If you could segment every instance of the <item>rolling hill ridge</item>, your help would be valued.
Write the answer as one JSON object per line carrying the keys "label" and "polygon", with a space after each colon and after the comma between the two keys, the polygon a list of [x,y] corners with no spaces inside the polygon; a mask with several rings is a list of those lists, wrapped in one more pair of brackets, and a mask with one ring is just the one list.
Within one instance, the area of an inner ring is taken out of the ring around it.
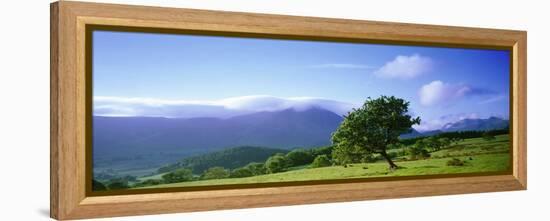
{"label": "rolling hill ridge", "polygon": [[310,147],[321,146],[330,144],[331,133],[338,127],[343,118],[332,112],[317,108],[313,108],[303,111],[297,111],[290,109],[274,112],[262,112],[234,117],[226,119],[210,118],[193,118],[189,119],[171,118],[129,117],[94,117],[93,124],[94,134],[93,138],[94,146],[94,157],[106,157],[140,153],[142,154],[163,152],[168,153],[182,153],[188,155],[203,153],[238,146],[259,146],[272,148],[289,149],[297,147]]}

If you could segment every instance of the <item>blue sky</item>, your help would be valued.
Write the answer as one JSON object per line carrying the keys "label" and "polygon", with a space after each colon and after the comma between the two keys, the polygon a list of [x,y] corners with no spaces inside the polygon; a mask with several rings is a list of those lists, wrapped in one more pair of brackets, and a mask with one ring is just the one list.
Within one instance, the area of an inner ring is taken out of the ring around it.
{"label": "blue sky", "polygon": [[275,110],[292,107],[299,108],[315,105],[341,113],[360,104],[368,97],[377,97],[381,95],[395,95],[411,102],[411,112],[423,118],[423,125],[416,127],[421,130],[436,129],[442,124],[466,118],[485,118],[491,116],[508,117],[509,77],[509,51],[383,45],[303,41],[155,34],[95,31],[93,35],[93,75],[94,115],[187,117],[208,116],[227,117],[256,111]]}

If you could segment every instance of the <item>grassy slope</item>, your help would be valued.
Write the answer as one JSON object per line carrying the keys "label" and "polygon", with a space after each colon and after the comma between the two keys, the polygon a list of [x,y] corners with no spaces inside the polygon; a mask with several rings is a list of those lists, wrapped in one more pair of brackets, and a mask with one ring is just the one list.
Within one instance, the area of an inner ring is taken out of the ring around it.
{"label": "grassy slope", "polygon": [[[380,162],[365,164],[355,164],[346,168],[339,166],[309,169],[300,169],[279,173],[252,177],[197,181],[168,184],[146,187],[149,188],[157,188],[212,185],[274,182],[312,180],[358,178],[365,177],[403,176],[420,175],[464,173],[481,172],[494,172],[507,170],[510,162],[510,156],[508,152],[509,146],[509,139],[507,135],[502,135],[491,141],[485,141],[481,139],[469,139],[447,149],[432,153],[433,158],[424,160],[396,162],[402,168],[390,173],[386,162]],[[466,161],[466,165],[461,167],[447,166],[446,162],[453,157],[456,157]]]}
{"label": "grassy slope", "polygon": [[145,181],[151,179],[162,179],[162,176],[167,173],[160,173],[162,174],[158,174],[149,176],[142,177],[138,177],[137,180],[141,181]]}

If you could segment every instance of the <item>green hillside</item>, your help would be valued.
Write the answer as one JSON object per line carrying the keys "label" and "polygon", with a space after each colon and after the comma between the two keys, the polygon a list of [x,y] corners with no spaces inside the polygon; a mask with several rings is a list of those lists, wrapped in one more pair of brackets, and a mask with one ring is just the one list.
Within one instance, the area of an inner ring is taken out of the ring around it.
{"label": "green hillside", "polygon": [[[379,161],[372,163],[367,163],[349,164],[345,166],[332,166],[317,168],[311,168],[307,166],[289,168],[286,172],[275,173],[241,178],[231,178],[193,181],[158,185],[143,187],[146,188],[163,188],[170,187],[203,186],[233,184],[256,183],[277,182],[334,179],[400,176],[427,175],[440,174],[470,173],[489,172],[500,172],[508,170],[510,165],[509,142],[509,135],[500,135],[491,140],[485,140],[481,138],[466,139],[455,143],[447,148],[438,151],[432,152],[430,158],[417,160],[409,160],[396,158],[396,163],[400,168],[394,171],[389,171],[386,161]],[[450,161],[457,161],[464,165],[448,165]]]}
{"label": "green hillside", "polygon": [[286,154],[288,150],[261,147],[247,146],[241,146],[218,151],[185,158],[178,162],[161,168],[156,172],[160,173],[164,173],[172,171],[179,168],[191,168],[194,174],[199,174],[211,167],[223,167],[227,169],[232,169],[244,166],[249,163],[254,162],[263,162],[269,157],[278,153]]}
{"label": "green hillside", "polygon": [[[337,166],[318,168],[309,168],[278,173],[244,178],[234,178],[210,180],[206,180],[149,186],[145,188],[160,188],[175,187],[198,186],[209,186],[213,185],[259,183],[316,180],[337,179],[376,177],[403,176],[444,174],[484,172],[495,172],[507,170],[506,164],[509,160],[509,154],[496,154],[494,155],[484,155],[475,157],[471,161],[466,157],[459,158],[466,161],[468,165],[461,167],[452,167],[446,166],[447,158],[412,161],[399,163],[403,168],[390,173],[388,170],[387,163],[383,162],[379,162],[370,164],[352,164],[346,168],[341,166]],[[362,168],[367,167],[367,169]]]}

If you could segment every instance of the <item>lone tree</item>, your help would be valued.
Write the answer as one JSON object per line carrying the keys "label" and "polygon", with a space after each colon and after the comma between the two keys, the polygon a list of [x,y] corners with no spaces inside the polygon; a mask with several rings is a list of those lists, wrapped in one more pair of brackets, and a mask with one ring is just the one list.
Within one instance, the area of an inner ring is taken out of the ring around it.
{"label": "lone tree", "polygon": [[393,96],[382,96],[376,99],[368,98],[361,108],[354,109],[349,113],[336,131],[332,134],[332,141],[335,146],[333,157],[339,162],[345,162],[360,155],[365,156],[377,153],[386,159],[389,165],[389,169],[393,170],[397,169],[397,165],[391,160],[386,151],[389,145],[394,145],[399,141],[398,138],[401,134],[410,132],[412,125],[420,123],[420,117],[412,118],[408,113],[409,102]]}

